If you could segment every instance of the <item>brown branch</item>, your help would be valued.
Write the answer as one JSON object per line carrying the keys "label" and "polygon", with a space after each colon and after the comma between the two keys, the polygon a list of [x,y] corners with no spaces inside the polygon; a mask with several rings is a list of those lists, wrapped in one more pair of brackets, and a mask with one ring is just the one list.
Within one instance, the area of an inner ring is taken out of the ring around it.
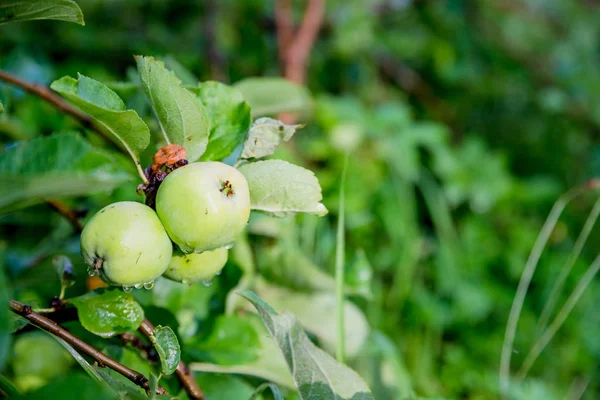
{"label": "brown branch", "polygon": [[93,130],[110,143],[115,144],[98,125],[94,121],[91,117],[83,113],[63,100],[63,99],[48,88],[42,85],[26,82],[15,76],[4,71],[0,70],[0,80],[23,89],[29,93],[34,95],[49,103],[61,111],[72,116],[76,119],[86,128]]}
{"label": "brown branch", "polygon": [[[204,394],[199,387],[193,376],[191,375],[189,367],[181,361],[180,361],[175,372],[179,380],[183,386],[188,396],[192,400],[205,400]],[[150,321],[145,318],[139,328],[140,332],[149,339],[153,335],[154,327]]]}
{"label": "brown branch", "polygon": [[275,22],[277,33],[277,40],[279,56],[284,75],[285,75],[286,55],[289,48],[294,38],[294,26],[292,12],[292,5],[291,0],[276,0],[275,5]]}
{"label": "brown branch", "polygon": [[72,209],[65,204],[57,200],[53,199],[46,199],[47,203],[56,211],[62,216],[69,221],[76,232],[81,233],[83,229],[83,226],[79,220],[79,216],[77,211]]}
{"label": "brown branch", "polygon": [[[129,368],[104,354],[100,351],[73,335],[53,320],[35,312],[28,306],[14,300],[10,300],[10,309],[15,313],[25,318],[33,324],[63,340],[76,349],[86,354],[94,359],[100,367],[107,366],[125,377],[135,384],[147,391],[149,390],[149,380],[142,374]],[[157,394],[166,394],[165,388],[157,387]]]}

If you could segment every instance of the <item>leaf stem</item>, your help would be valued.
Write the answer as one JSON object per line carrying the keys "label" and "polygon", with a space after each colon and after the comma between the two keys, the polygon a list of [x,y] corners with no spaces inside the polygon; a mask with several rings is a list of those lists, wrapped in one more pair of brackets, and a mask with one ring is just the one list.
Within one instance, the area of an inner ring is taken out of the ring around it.
{"label": "leaf stem", "polygon": [[[149,380],[142,374],[133,370],[104,354],[92,346],[73,335],[57,323],[52,320],[33,311],[30,306],[26,305],[14,300],[10,300],[10,309],[15,313],[25,318],[32,324],[46,331],[63,340],[79,351],[81,351],[94,359],[101,367],[105,366],[114,370],[145,390],[149,390]],[[157,392],[165,393],[164,388],[157,388]]]}
{"label": "leaf stem", "polygon": [[[205,400],[204,395],[190,371],[189,367],[180,360],[175,373],[185,390],[190,400]],[[144,318],[138,330],[147,338],[150,339],[154,334],[154,327],[148,319]]]}
{"label": "leaf stem", "polygon": [[344,275],[345,227],[345,185],[349,156],[347,153],[344,159],[344,163],[340,186],[337,232],[335,264],[336,294],[336,308],[337,334],[336,357],[340,363],[344,363],[345,349],[345,336],[344,313]]}

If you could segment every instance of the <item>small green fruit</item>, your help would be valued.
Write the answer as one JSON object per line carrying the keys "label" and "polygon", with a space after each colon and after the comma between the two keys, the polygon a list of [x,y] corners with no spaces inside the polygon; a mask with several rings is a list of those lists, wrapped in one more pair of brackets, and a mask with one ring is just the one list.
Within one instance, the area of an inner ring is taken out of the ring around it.
{"label": "small green fruit", "polygon": [[246,179],[237,169],[219,162],[199,162],[189,164],[170,173],[162,183],[157,193],[156,204],[157,213],[170,237],[184,253],[197,253],[222,247],[231,247],[238,234],[242,232],[248,221],[250,210],[250,196]]}
{"label": "small green fruit", "polygon": [[172,244],[159,219],[154,211],[148,206],[135,202],[118,202],[105,207],[92,217],[85,227],[81,235],[81,253],[92,274],[97,271],[106,282],[115,285],[121,285],[125,287],[138,286],[152,282],[166,270],[172,255]]}
{"label": "small green fruit", "polygon": [[185,254],[178,250],[174,251],[168,269],[165,271],[164,276],[175,281],[186,283],[195,283],[200,281],[209,282],[220,272],[226,263],[228,256],[228,250],[225,248],[220,248],[215,250],[198,253]]}

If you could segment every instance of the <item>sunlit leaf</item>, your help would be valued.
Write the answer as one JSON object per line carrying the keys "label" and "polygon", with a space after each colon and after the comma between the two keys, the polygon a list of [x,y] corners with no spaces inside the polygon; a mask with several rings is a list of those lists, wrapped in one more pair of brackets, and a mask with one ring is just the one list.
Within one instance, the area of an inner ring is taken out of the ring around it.
{"label": "sunlit leaf", "polygon": [[246,178],[250,189],[251,208],[278,217],[282,217],[301,212],[324,216],[327,212],[327,208],[321,203],[322,197],[320,184],[312,171],[281,160],[266,160],[243,165],[239,169]]}
{"label": "sunlit leaf", "polygon": [[84,21],[82,11],[75,1],[69,0],[4,0],[0,5],[0,25],[9,22],[35,20],[58,20],[76,23],[80,25],[84,25]]}
{"label": "sunlit leaf", "polygon": [[144,317],[144,313],[142,308],[133,297],[132,293],[126,293],[117,289],[110,289],[106,290],[97,290],[72,299],[73,305],[77,308],[79,319],[83,327],[89,331],[99,336],[107,338],[122,333],[136,330],[141,323]]}
{"label": "sunlit leaf", "polygon": [[127,151],[135,163],[139,164],[139,154],[149,145],[150,133],[147,126],[134,110],[127,110],[122,100],[116,93],[100,82],[79,74],[77,79],[67,76],[53,82],[50,87],[95,119],[99,127],[118,145]]}
{"label": "sunlit leaf", "polygon": [[163,63],[151,57],[136,56],[136,60],[143,88],[158,119],[164,136],[168,143],[174,143],[182,146],[186,149],[188,161],[195,161],[205,152],[210,132],[209,122],[205,111],[201,103],[196,99],[195,95],[183,87],[180,80],[171,72],[165,68]]}

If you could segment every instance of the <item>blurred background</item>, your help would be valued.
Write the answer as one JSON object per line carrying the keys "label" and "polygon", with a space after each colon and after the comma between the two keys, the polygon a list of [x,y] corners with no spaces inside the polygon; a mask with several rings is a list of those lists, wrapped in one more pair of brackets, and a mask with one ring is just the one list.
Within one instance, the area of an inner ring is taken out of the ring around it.
{"label": "blurred background", "polygon": [[[140,89],[136,88],[135,53],[163,58],[185,84],[209,79],[232,83],[254,76],[284,76],[309,88],[311,101],[301,98],[297,114],[281,116],[307,125],[274,155],[312,169],[319,178],[330,213],[323,219],[307,215],[282,221],[256,217],[250,226],[250,239],[260,273],[297,294],[312,293],[313,272],[333,274],[340,179],[346,153],[350,154],[345,195],[347,283],[355,314],[347,320],[347,330],[360,333],[348,342],[350,363],[369,383],[377,399],[399,399],[409,395],[463,399],[497,399],[500,358],[509,311],[529,253],[551,207],[561,194],[600,173],[600,4],[590,0],[442,0],[286,1],[80,0],[86,26],[49,21],[0,26],[0,67],[26,80],[46,85],[62,76],[82,74],[107,83],[148,121],[152,115]],[[600,395],[600,283],[593,281],[525,378],[512,384],[512,399],[597,399]],[[511,370],[515,375],[546,324],[539,318],[595,200],[591,193],[572,201],[551,234],[525,300],[515,339]],[[2,84],[0,96],[7,112],[0,115],[0,137],[4,144],[78,126],[74,121],[36,98]],[[31,245],[52,231],[30,213],[1,218],[0,224],[30,224],[28,240],[9,246],[8,257],[15,272],[32,259]],[[278,306],[295,312],[308,330],[327,347],[328,332],[319,332],[319,324],[329,318],[313,298],[285,296]],[[573,266],[551,315],[559,310],[594,258],[600,243],[597,228]],[[223,309],[226,292],[236,285],[235,274],[227,275],[201,297],[213,313]],[[115,193],[111,199],[137,198],[129,186]]]}

